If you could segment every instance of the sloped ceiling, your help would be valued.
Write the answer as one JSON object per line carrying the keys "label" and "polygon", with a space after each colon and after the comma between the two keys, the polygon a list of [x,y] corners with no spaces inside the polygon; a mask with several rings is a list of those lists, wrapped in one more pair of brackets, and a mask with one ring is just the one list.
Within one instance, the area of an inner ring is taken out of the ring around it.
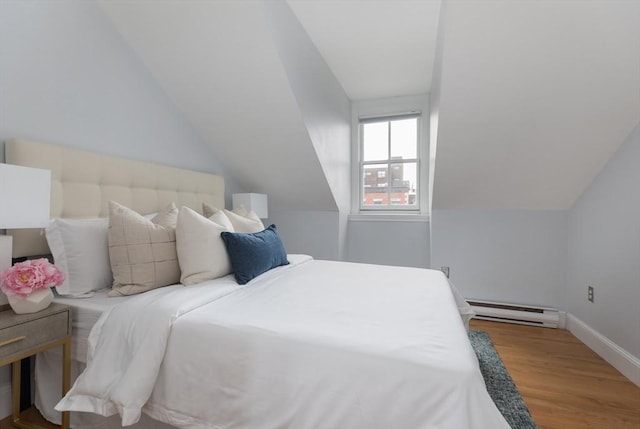
{"label": "sloped ceiling", "polygon": [[436,37],[441,2],[437,0],[422,1],[392,0],[382,1],[360,0],[326,0],[320,1],[298,0],[287,1],[352,100],[371,99],[428,93],[430,89],[436,43]]}
{"label": "sloped ceiling", "polygon": [[281,63],[260,2],[230,1],[102,1],[101,7],[157,80],[194,126],[237,184],[246,192],[263,192],[269,194],[270,206],[283,210],[336,210],[336,204],[304,124]]}
{"label": "sloped ceiling", "polygon": [[433,202],[434,209],[569,209],[640,120],[640,1],[447,1],[444,16],[439,127]]}
{"label": "sloped ceiling", "polygon": [[[321,164],[321,160],[312,143],[301,112],[265,17],[265,1],[185,1],[101,0],[101,7],[120,33],[200,134],[240,188],[246,191],[268,193],[270,205],[281,210],[336,210],[338,206]],[[350,98],[365,98],[427,92],[429,88],[439,1],[329,1],[318,2],[286,1],[302,19],[303,26]]]}
{"label": "sloped ceiling", "polygon": [[[640,118],[640,2],[621,0],[597,1],[473,1],[389,0],[317,1],[288,0],[289,5],[351,100],[439,91],[439,120],[433,207],[439,209],[568,209],[586,188]],[[183,1],[103,0],[100,5],[121,33],[243,190],[269,193],[271,203],[284,210],[336,210],[337,205],[314,148],[264,16],[263,1]],[[442,54],[438,88],[431,88],[437,30],[442,36],[438,48]]]}

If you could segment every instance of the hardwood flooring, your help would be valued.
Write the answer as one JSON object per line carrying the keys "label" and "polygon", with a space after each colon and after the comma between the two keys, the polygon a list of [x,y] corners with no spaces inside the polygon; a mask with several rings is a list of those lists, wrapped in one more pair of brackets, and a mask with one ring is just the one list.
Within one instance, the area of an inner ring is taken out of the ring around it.
{"label": "hardwood flooring", "polygon": [[[640,389],[628,380],[576,338],[568,331],[473,320],[471,324],[472,329],[487,331],[517,386],[539,429],[640,429]],[[58,427],[46,422],[33,407],[24,419],[40,424],[46,429],[52,429]],[[0,429],[13,428],[8,417],[0,422]]]}
{"label": "hardwood flooring", "polygon": [[540,429],[640,429],[640,388],[632,383],[569,332],[564,330],[524,326],[502,323],[472,320],[471,329],[487,331],[539,428]]}
{"label": "hardwood flooring", "polygon": [[[21,415],[21,419],[25,421],[30,423],[34,423],[42,427],[42,429],[59,429],[60,426],[52,424],[42,417],[38,410],[34,407],[28,408],[30,409],[24,411]],[[0,429],[14,429],[15,427],[11,421],[11,416],[10,416],[0,421]]]}

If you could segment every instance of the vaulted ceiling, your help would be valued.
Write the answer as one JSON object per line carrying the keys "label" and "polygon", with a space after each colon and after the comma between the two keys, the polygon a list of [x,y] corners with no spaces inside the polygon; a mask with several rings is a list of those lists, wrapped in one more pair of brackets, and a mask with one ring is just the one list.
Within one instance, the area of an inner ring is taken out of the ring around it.
{"label": "vaulted ceiling", "polygon": [[441,68],[439,128],[433,203],[434,208],[541,209],[566,209],[571,207],[640,119],[640,1],[490,1],[447,1],[442,23],[444,31]]}
{"label": "vaulted ceiling", "polygon": [[[640,1],[612,0],[605,2],[579,1],[476,1],[394,0],[312,1],[286,1],[348,97],[355,100],[440,91],[439,120],[433,208],[564,209],[570,207],[640,119]],[[247,191],[269,193],[271,201],[287,210],[336,210],[336,202],[322,162],[314,148],[267,19],[263,1],[170,1],[104,0],[100,4],[111,21],[240,186]],[[438,88],[431,87],[434,66],[439,72]],[[441,61],[435,61],[437,48],[441,50]]]}
{"label": "vaulted ceiling", "polygon": [[428,93],[431,87],[438,24],[441,4],[440,0],[416,1],[325,0],[321,1],[289,0],[288,3],[324,57],[329,66],[352,100],[370,99]]}
{"label": "vaulted ceiling", "polygon": [[224,166],[227,174],[245,191],[268,193],[271,206],[283,209],[336,210],[336,205],[327,181],[306,130],[267,22],[262,3],[242,1],[105,1],[100,4],[116,27],[170,97],[183,112]]}

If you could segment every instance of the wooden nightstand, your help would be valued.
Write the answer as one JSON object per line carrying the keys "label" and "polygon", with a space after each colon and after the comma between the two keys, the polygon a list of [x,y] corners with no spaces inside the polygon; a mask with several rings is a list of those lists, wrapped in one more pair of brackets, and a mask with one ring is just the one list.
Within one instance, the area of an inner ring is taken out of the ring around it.
{"label": "wooden nightstand", "polygon": [[[17,427],[30,429],[40,427],[20,419],[20,373],[21,359],[31,356],[54,347],[63,346],[63,362],[62,395],[66,394],[70,387],[70,351],[71,319],[70,307],[60,304],[53,303],[46,309],[36,313],[18,315],[11,310],[0,311],[0,367],[12,363],[12,410],[13,424]],[[61,428],[69,429],[69,413],[63,411]]]}

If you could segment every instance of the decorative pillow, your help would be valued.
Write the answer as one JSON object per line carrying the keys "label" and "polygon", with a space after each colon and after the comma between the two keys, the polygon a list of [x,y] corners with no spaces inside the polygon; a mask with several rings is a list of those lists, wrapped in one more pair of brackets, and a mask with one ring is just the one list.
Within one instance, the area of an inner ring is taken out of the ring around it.
{"label": "decorative pillow", "polygon": [[216,207],[215,207],[203,202],[202,207],[204,217],[209,218],[215,214],[221,211],[221,210]]}
{"label": "decorative pillow", "polygon": [[180,270],[176,250],[176,235],[175,230],[178,213],[177,209],[173,203],[159,213],[151,220],[120,204],[110,200],[109,206],[110,214],[110,222],[108,234],[109,253],[113,275],[113,287],[108,296],[131,295],[144,292],[160,287],[178,283],[180,279]]}
{"label": "decorative pillow", "polygon": [[164,209],[158,212],[147,215],[144,215],[145,218],[150,220],[155,224],[173,228],[175,229],[177,222],[178,210],[174,203],[172,202]]}
{"label": "decorative pillow", "polygon": [[55,288],[60,295],[76,296],[85,296],[94,290],[100,289],[111,286],[113,279],[111,270],[107,240],[108,218],[76,219],[57,218],[52,220],[45,230],[46,238],[56,266],[65,274],[65,281]]}
{"label": "decorative pillow", "polygon": [[289,264],[286,251],[274,224],[262,231],[255,233],[238,233],[222,232],[221,237],[225,244],[236,279],[239,284],[243,285],[259,275],[276,267]]}
{"label": "decorative pillow", "polygon": [[224,276],[231,273],[231,267],[224,244],[220,237],[220,233],[231,230],[213,221],[208,219],[187,207],[182,207],[179,213],[176,230],[176,237],[177,251],[181,272],[181,283],[188,285],[194,284]]}
{"label": "decorative pillow", "polygon": [[208,217],[208,219],[224,227],[229,231],[231,232],[235,232],[233,225],[229,219],[226,215],[225,212],[220,210],[221,211],[218,211],[214,214]]}
{"label": "decorative pillow", "polygon": [[221,210],[204,202],[202,205],[204,217],[215,221],[215,222],[226,226],[226,222],[222,223],[219,218],[216,219],[212,216],[220,216],[220,213],[225,214],[225,219],[228,219],[229,223],[233,228],[232,232],[237,232],[248,233],[259,232],[265,229],[264,225],[261,220],[254,211],[247,211],[244,206],[238,207],[231,211],[225,209]]}
{"label": "decorative pillow", "polygon": [[242,216],[238,214],[228,210],[224,210],[224,212],[229,219],[233,227],[235,232],[244,233],[254,233],[262,231],[265,229],[264,225],[255,212],[251,211],[246,216]]}
{"label": "decorative pillow", "polygon": [[245,207],[244,205],[240,205],[240,207],[236,207],[231,211],[234,213],[240,216],[247,217],[249,217],[250,213],[253,213],[256,217],[257,219],[257,215],[254,213],[256,212],[248,212]]}

